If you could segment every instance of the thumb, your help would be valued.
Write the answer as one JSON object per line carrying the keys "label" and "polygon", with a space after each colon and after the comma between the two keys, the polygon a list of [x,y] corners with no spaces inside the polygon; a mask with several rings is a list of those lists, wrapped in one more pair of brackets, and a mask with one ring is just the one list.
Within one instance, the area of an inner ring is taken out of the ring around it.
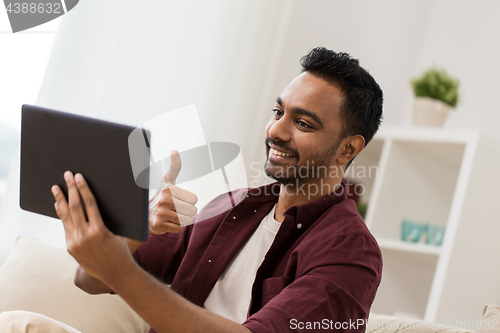
{"label": "thumb", "polygon": [[171,152],[171,163],[169,168],[164,178],[165,182],[171,185],[175,185],[175,182],[178,175],[181,169],[181,161],[180,156],[178,151],[174,150],[172,151]]}

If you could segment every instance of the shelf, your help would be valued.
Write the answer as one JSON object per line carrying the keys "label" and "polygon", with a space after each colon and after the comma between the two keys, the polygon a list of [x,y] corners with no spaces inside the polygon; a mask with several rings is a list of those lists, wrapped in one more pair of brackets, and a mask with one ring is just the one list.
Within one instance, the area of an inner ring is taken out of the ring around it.
{"label": "shelf", "polygon": [[460,143],[464,144],[468,142],[476,140],[481,134],[476,130],[452,129],[448,128],[444,131],[442,128],[413,126],[408,127],[402,126],[385,126],[380,129],[376,135],[376,138],[381,139],[387,139],[406,140],[418,142],[430,142],[434,143],[438,142],[445,143]]}
{"label": "shelf", "polygon": [[[500,244],[497,240],[500,229],[498,218],[500,211],[497,192],[500,187],[500,178],[496,176],[500,167],[500,151],[496,142],[474,130],[415,127],[384,127],[354,162],[352,172],[348,175],[353,181],[363,184],[367,190],[362,199],[369,202],[365,222],[379,243],[383,259],[382,280],[372,307],[372,312],[388,314],[408,313],[427,320],[444,321],[448,318],[480,318],[480,308],[486,304],[499,303],[500,286],[497,282],[500,278],[500,266],[496,265]],[[401,225],[404,220],[445,227],[446,231],[442,246],[405,242],[401,240]],[[353,172],[363,170],[377,170],[366,175]],[[463,286],[475,286],[470,289]]]}
{"label": "shelf", "polygon": [[384,238],[378,238],[377,240],[381,249],[410,252],[417,253],[433,255],[437,256],[441,254],[441,247],[439,246],[432,245],[420,243],[413,243],[405,242],[400,240],[396,240]]}
{"label": "shelf", "polygon": [[[384,268],[382,274],[382,282],[378,289],[377,296],[372,306],[372,312],[393,315],[402,312],[412,314],[420,318],[424,318],[427,304],[435,272],[439,259],[438,255],[419,252],[413,250],[423,248],[425,244],[405,244],[396,240],[387,240],[387,242],[379,242],[381,248]],[[390,246],[394,244],[394,248]]]}
{"label": "shelf", "polygon": [[401,224],[404,219],[422,223],[430,223],[446,227],[450,214],[450,210],[465,149],[465,143],[452,143],[398,140],[391,140],[390,152],[388,153],[385,170],[381,171],[380,186],[378,190],[378,200],[368,203],[374,206],[367,222],[374,234],[380,238],[399,239]]}

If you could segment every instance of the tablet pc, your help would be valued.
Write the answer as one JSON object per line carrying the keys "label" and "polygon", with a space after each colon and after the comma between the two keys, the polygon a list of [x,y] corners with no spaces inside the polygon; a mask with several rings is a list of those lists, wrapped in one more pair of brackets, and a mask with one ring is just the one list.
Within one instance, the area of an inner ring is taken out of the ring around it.
{"label": "tablet pc", "polygon": [[[25,210],[56,218],[58,218],[54,208],[55,201],[50,188],[55,184],[59,185],[67,198],[67,189],[63,176],[65,170],[83,174],[96,199],[104,223],[113,233],[134,239],[144,241],[148,233],[148,189],[137,186],[133,174],[129,153],[128,138],[134,127],[29,105],[22,105],[20,182],[20,207]],[[145,166],[149,166],[149,152],[139,157]],[[150,133],[144,133],[149,137]]]}

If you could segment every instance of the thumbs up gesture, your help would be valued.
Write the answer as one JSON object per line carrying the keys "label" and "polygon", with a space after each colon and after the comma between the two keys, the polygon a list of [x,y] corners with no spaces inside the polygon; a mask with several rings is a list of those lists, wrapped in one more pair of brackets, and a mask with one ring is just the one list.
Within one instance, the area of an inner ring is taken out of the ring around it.
{"label": "thumbs up gesture", "polygon": [[178,151],[171,151],[171,164],[169,169],[160,184],[160,186],[154,198],[149,201],[149,233],[162,234],[169,232],[177,233],[183,231],[183,226],[188,225],[193,223],[193,217],[197,212],[195,205],[198,199],[194,193],[175,186],[176,179],[181,169],[181,161]]}

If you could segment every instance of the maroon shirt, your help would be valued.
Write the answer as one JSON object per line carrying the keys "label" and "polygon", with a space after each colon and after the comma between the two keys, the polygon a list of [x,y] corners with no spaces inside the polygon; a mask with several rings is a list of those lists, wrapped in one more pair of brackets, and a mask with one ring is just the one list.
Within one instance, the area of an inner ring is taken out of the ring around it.
{"label": "maroon shirt", "polygon": [[[381,278],[382,266],[381,253],[377,243],[360,216],[353,201],[347,200],[343,188],[339,191],[300,205],[290,207],[284,212],[285,218],[262,264],[258,270],[252,289],[252,297],[247,320],[242,324],[254,333],[275,332],[323,331],[338,328],[343,331],[362,332],[366,329],[363,320],[367,318]],[[144,269],[171,286],[178,293],[197,305],[202,306],[219,277],[225,270],[235,255],[250,237],[278,200],[279,184],[275,183],[258,188],[234,191],[232,195],[240,203],[233,208],[223,197],[217,198],[206,206],[199,215],[214,211],[225,211],[219,215],[186,227],[183,232],[175,234],[151,235],[133,256]]]}

